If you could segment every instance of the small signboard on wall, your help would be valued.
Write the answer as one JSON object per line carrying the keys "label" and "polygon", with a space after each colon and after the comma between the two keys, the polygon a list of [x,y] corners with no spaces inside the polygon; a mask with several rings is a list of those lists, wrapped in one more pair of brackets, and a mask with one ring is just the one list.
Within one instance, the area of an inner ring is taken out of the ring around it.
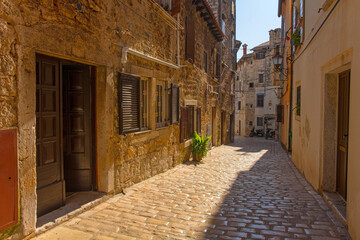
{"label": "small signboard on wall", "polygon": [[18,175],[17,152],[17,129],[6,129],[4,130],[0,130],[0,191],[1,195],[0,200],[0,231],[17,223],[18,221]]}

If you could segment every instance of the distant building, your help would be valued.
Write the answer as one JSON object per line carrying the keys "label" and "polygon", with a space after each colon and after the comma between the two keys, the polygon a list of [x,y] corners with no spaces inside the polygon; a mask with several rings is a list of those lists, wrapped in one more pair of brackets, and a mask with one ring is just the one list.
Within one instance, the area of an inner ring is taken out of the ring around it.
{"label": "distant building", "polygon": [[274,70],[273,60],[271,59],[280,51],[281,35],[281,29],[276,29],[269,32],[269,41],[259,45],[253,48],[251,53],[247,54],[247,45],[243,44],[243,56],[239,61],[237,65],[237,75],[235,109],[235,129],[236,135],[244,136],[248,136],[253,128],[256,130],[259,129],[267,130],[265,129],[270,129],[275,130],[278,134],[278,129],[276,110],[278,103],[279,105],[280,83],[280,74]]}

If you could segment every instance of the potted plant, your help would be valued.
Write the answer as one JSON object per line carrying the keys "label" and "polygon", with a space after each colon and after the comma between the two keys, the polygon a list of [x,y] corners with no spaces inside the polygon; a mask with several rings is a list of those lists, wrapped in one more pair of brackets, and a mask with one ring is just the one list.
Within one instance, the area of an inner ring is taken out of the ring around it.
{"label": "potted plant", "polygon": [[191,146],[192,150],[193,158],[194,161],[199,162],[203,159],[202,158],[206,156],[208,150],[208,146],[207,145],[211,137],[211,136],[205,138],[201,136],[198,135],[196,131],[195,131],[193,140],[192,141]]}
{"label": "potted plant", "polygon": [[291,37],[291,41],[293,45],[298,46],[300,45],[301,41],[301,33],[299,29],[296,29],[292,35]]}

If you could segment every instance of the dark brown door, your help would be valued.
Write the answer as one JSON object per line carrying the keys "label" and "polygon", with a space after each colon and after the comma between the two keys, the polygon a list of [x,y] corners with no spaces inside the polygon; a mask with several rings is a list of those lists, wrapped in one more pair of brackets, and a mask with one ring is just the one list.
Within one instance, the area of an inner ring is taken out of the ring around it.
{"label": "dark brown door", "polygon": [[63,133],[64,145],[63,149],[64,159],[64,172],[66,183],[66,191],[68,192],[92,190],[91,137],[91,123],[90,100],[90,87],[91,83],[90,78],[90,67],[85,65],[63,65]]}
{"label": "dark brown door", "polygon": [[60,111],[60,62],[56,59],[51,58],[38,55],[36,62],[36,135],[37,191],[37,215],[40,216],[57,208],[64,204],[64,184],[62,168],[61,148]]}
{"label": "dark brown door", "polygon": [[212,145],[215,146],[216,144],[216,140],[215,136],[216,130],[216,107],[212,107],[212,139],[211,137],[212,141]]}
{"label": "dark brown door", "polygon": [[225,117],[225,112],[222,111],[221,114],[221,144],[224,144],[224,127],[225,119],[224,121]]}
{"label": "dark brown door", "polygon": [[347,176],[348,154],[348,137],[349,131],[348,133],[349,127],[349,104],[350,82],[350,71],[347,71],[340,74],[339,79],[339,90],[338,113],[338,137],[337,160],[337,191],[345,200],[347,193]]}
{"label": "dark brown door", "polygon": [[239,136],[241,136],[241,120],[239,120]]}

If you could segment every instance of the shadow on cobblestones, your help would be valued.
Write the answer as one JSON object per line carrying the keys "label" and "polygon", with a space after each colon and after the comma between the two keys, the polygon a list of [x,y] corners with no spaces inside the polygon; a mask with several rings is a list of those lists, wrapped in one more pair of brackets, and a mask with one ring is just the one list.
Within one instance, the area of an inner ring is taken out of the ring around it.
{"label": "shadow on cobblestones", "polygon": [[211,221],[204,237],[206,239],[290,239],[294,238],[307,239],[344,239],[337,230],[343,230],[342,225],[337,222],[337,227],[328,215],[329,210],[327,206],[321,205],[314,197],[299,181],[289,163],[286,153],[277,142],[260,139],[239,138],[234,144],[225,147],[233,148],[234,156],[222,156],[222,158],[237,157],[237,161],[231,161],[228,170],[239,175],[229,188]]}
{"label": "shadow on cobblestones", "polygon": [[307,183],[295,169],[278,143],[258,138],[237,138],[234,145],[225,145],[212,149],[202,163],[186,162],[168,171],[150,178],[125,190],[125,194],[119,194],[90,210],[85,212],[39,236],[40,240],[57,239],[65,240],[72,239],[101,239],[105,240],[124,239],[243,239],[345,239],[346,231],[339,222],[321,197]]}
{"label": "shadow on cobblestones", "polygon": [[197,166],[205,163],[202,162],[188,161],[187,161],[182,164],[189,166],[191,165],[196,166]]}

